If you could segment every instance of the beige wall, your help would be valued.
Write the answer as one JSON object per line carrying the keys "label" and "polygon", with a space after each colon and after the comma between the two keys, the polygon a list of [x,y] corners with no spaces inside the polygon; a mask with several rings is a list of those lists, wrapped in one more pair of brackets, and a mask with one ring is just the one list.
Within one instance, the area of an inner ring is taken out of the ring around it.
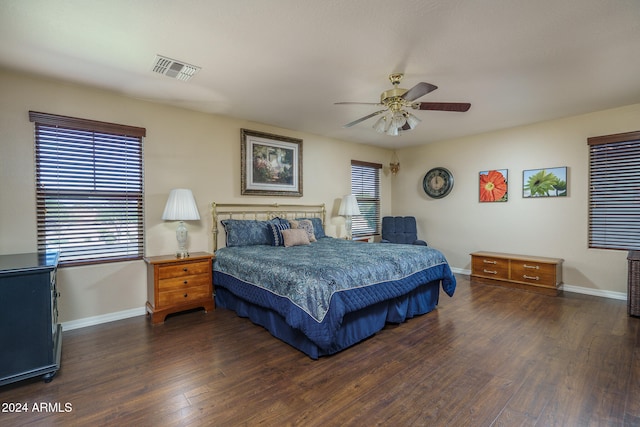
{"label": "beige wall", "polygon": [[[482,250],[564,258],[564,282],[568,287],[587,288],[587,292],[616,297],[626,293],[627,270],[626,251],[587,249],[588,211],[588,137],[640,130],[640,104],[626,107],[546,122],[407,149],[399,151],[402,171],[393,179],[392,192],[394,215],[416,215],[421,236],[431,245],[442,249],[453,267],[470,271],[470,252]],[[522,176],[523,170],[559,166],[568,166],[568,198],[522,199]],[[507,203],[479,203],[479,172],[492,169],[508,169],[509,199]],[[454,173],[455,183],[452,192],[444,199],[434,200],[427,197],[422,190],[422,179],[427,170],[436,166],[446,167]]]}
{"label": "beige wall", "polygon": [[[212,251],[210,202],[235,202],[326,203],[330,234],[342,233],[343,219],[336,216],[341,196],[350,192],[350,159],[387,163],[391,155],[389,150],[325,138],[318,136],[146,102],[99,90],[16,74],[0,69],[0,193],[0,254],[36,251],[33,139],[33,124],[28,121],[28,111],[32,110],[143,127],[148,131],[144,142],[146,255],[170,254],[176,249],[175,224],[160,219],[170,189],[184,187],[192,189],[200,212],[201,222],[189,222],[189,250],[194,251]],[[58,276],[62,296],[60,300],[60,318],[66,322],[135,309],[143,307],[146,300],[146,274],[144,261],[60,269]],[[240,195],[240,128],[264,131],[303,139],[303,198],[282,198],[246,197]],[[385,172],[381,183],[383,215],[391,213],[391,178]]]}
{"label": "beige wall", "polygon": [[[568,287],[585,288],[604,295],[626,293],[626,252],[587,249],[587,137],[640,129],[640,104],[627,107],[465,138],[400,150],[401,172],[391,179],[386,168],[382,180],[382,214],[416,215],[421,236],[444,252],[455,270],[469,270],[471,251],[488,250],[565,258],[564,275]],[[35,251],[36,246],[33,147],[33,124],[28,121],[28,111],[32,110],[145,127],[146,255],[170,254],[175,248],[175,224],[162,222],[160,218],[170,188],[187,187],[193,190],[200,211],[201,221],[188,223],[191,251],[211,250],[209,202],[267,202],[271,199],[240,196],[240,127],[304,139],[304,198],[280,198],[279,202],[327,203],[329,233],[335,234],[342,223],[337,214],[339,198],[350,191],[350,159],[388,164],[390,150],[330,139],[264,125],[150,103],[99,90],[0,71],[0,254]],[[146,300],[146,275],[143,261],[60,269],[60,319],[67,322],[141,308]],[[566,165],[569,169],[569,197],[555,199],[521,199],[522,170]],[[505,203],[478,203],[478,173],[485,169],[509,169],[509,201]],[[451,194],[442,200],[430,200],[421,189],[424,173],[433,166],[448,167],[455,174],[455,185]]]}

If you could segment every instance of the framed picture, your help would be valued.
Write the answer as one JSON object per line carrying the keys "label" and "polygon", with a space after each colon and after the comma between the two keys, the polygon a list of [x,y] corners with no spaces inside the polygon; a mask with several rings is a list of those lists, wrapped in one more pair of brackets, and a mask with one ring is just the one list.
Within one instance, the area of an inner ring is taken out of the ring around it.
{"label": "framed picture", "polygon": [[483,171],[479,173],[479,198],[480,202],[506,202],[508,199],[508,169],[495,170]]}
{"label": "framed picture", "polygon": [[567,167],[553,167],[555,168],[536,169],[523,171],[523,198],[552,197],[562,197],[567,196]]}
{"label": "framed picture", "polygon": [[302,140],[244,129],[241,129],[241,195],[289,196],[298,197],[303,196],[302,177]]}

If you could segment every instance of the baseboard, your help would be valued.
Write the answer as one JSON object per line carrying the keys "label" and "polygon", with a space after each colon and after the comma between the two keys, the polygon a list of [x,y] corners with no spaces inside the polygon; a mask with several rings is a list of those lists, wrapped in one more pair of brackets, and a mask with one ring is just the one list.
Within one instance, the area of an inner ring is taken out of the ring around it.
{"label": "baseboard", "polygon": [[[145,307],[141,307],[117,312],[70,321],[62,323],[63,329],[65,331],[87,327],[133,317],[145,315],[146,311]],[[562,284],[562,290],[564,291],[589,295],[619,300],[627,300],[627,294],[625,293],[587,288],[565,284]],[[470,275],[471,271],[469,270],[451,267],[453,273],[465,275]]]}
{"label": "baseboard", "polygon": [[594,296],[627,301],[627,294],[625,293],[603,290],[582,287],[565,284],[561,286],[562,291],[571,292],[590,295]]}
{"label": "baseboard", "polygon": [[139,307],[141,308],[136,308],[107,314],[74,320],[66,322],[62,322],[62,326],[64,331],[82,328],[124,319],[138,316],[145,315],[146,311],[145,307]]}
{"label": "baseboard", "polygon": [[[583,294],[606,298],[627,301],[627,294],[625,293],[603,290],[581,287],[572,285],[564,284],[560,286],[563,291]],[[451,267],[452,272],[465,275],[470,275],[471,271],[469,270]]]}

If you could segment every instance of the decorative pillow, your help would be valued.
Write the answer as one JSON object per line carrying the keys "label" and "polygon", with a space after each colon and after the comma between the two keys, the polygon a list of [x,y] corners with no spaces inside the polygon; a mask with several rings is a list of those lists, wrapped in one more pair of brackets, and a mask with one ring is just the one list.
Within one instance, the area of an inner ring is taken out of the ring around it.
{"label": "decorative pillow", "polygon": [[283,246],[284,242],[282,234],[282,230],[290,229],[290,224],[287,222],[283,222],[279,223],[269,223],[269,234],[270,242],[272,246]]}
{"label": "decorative pillow", "polygon": [[284,224],[288,224],[289,223],[287,219],[278,217],[275,217],[269,221],[271,222]]}
{"label": "decorative pillow", "polygon": [[283,238],[285,247],[288,247],[300,245],[308,245],[310,244],[306,230],[302,229],[285,229],[281,231]]}
{"label": "decorative pillow", "polygon": [[321,218],[313,217],[315,218],[296,218],[296,220],[308,220],[312,222],[314,231],[315,238],[318,239],[326,236],[325,232],[323,227]]}
{"label": "decorative pillow", "polygon": [[274,223],[279,224],[280,220],[261,221],[257,220],[242,220],[229,219],[220,221],[225,228],[226,234],[226,247],[240,246],[267,245],[271,245],[269,224]]}
{"label": "decorative pillow", "polygon": [[307,233],[309,242],[315,242],[316,240],[314,232],[314,228],[312,222],[306,218],[301,220],[290,220],[289,222],[292,229],[304,229]]}

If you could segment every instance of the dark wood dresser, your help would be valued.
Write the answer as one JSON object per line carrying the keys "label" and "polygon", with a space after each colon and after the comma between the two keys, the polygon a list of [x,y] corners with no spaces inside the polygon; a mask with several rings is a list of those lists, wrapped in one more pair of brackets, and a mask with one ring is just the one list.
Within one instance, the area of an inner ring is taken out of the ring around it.
{"label": "dark wood dresser", "polygon": [[50,382],[60,367],[62,327],[57,320],[57,296],[56,275],[59,255],[56,251],[48,253],[32,253],[0,255],[0,326],[0,386],[17,381],[41,375],[45,382]]}

